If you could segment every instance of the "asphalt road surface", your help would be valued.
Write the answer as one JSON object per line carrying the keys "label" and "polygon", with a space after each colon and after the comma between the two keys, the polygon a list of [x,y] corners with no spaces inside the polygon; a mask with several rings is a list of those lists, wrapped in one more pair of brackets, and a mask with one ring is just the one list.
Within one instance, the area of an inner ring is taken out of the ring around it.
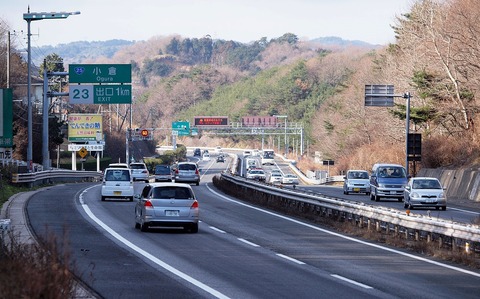
{"label": "asphalt road surface", "polygon": [[[200,218],[199,233],[192,234],[175,229],[156,229],[143,233],[134,228],[134,202],[119,200],[100,201],[100,184],[71,184],[52,187],[35,194],[28,202],[27,213],[33,230],[39,235],[53,234],[68,241],[66,246],[75,265],[75,271],[100,297],[109,298],[396,298],[477,298],[480,291],[480,272],[420,256],[378,244],[355,239],[315,225],[247,204],[219,193],[211,183],[211,176],[226,166],[213,160],[202,165],[203,173],[201,185],[193,187],[200,204]],[[135,183],[136,194],[145,183]]]}

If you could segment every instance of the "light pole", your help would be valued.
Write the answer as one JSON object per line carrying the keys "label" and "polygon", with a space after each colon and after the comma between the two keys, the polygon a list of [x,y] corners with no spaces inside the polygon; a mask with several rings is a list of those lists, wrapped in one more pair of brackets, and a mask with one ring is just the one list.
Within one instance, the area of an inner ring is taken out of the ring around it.
{"label": "light pole", "polygon": [[285,122],[284,127],[285,125],[284,132],[285,132],[284,134],[285,150],[285,155],[286,157],[288,153],[287,136],[287,121],[288,115],[273,115],[273,117],[280,118],[284,118],[285,120]]}
{"label": "light pole", "polygon": [[[31,13],[28,6],[28,12],[23,14],[23,19],[27,21],[28,55],[28,60],[27,89],[27,96],[28,106],[27,110],[28,116],[28,133],[27,162],[27,166],[30,172],[32,171],[33,150],[32,141],[32,110],[31,87],[31,34],[30,25],[32,21],[47,19],[64,19],[71,15],[76,15],[81,13],[79,12],[48,12]],[[48,143],[48,141],[43,141]]]}

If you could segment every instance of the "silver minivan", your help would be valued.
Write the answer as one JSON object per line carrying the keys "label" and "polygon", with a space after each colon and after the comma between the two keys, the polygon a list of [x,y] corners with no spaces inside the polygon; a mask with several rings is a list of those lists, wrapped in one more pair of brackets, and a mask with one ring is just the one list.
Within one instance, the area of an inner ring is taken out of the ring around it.
{"label": "silver minivan", "polygon": [[405,169],[403,166],[396,164],[386,164],[375,164],[372,169],[372,173],[370,177],[370,199],[373,200],[378,201],[382,198],[396,198],[399,202],[403,201],[404,193],[404,189],[407,184],[408,177]]}

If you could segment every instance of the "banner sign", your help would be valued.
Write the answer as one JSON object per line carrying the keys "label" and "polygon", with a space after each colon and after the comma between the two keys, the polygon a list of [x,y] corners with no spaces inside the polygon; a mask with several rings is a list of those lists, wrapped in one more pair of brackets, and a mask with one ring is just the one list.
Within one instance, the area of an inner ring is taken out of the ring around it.
{"label": "banner sign", "polygon": [[102,120],[102,115],[98,114],[68,114],[68,141],[73,142],[97,141],[102,140],[103,133]]}

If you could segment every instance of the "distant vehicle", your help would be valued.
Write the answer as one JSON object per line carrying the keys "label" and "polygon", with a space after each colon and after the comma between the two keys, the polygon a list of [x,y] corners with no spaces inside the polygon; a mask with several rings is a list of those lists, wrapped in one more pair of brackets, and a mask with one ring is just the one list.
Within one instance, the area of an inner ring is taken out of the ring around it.
{"label": "distant vehicle", "polygon": [[135,228],[139,229],[144,232],[153,227],[181,227],[185,230],[189,230],[192,233],[198,233],[199,211],[199,205],[191,186],[187,184],[171,183],[153,183],[144,187],[142,193],[135,196],[139,199],[135,207]]}
{"label": "distant vehicle", "polygon": [[110,163],[108,167],[113,168],[129,168],[129,165],[126,163]]}
{"label": "distant vehicle", "polygon": [[216,146],[215,148],[215,152],[218,153],[222,153],[223,151],[221,147],[220,146]]}
{"label": "distant vehicle", "polygon": [[263,169],[255,168],[256,169],[252,169],[247,172],[246,177],[247,179],[251,179],[255,180],[264,181],[266,180],[266,175]]}
{"label": "distant vehicle", "polygon": [[407,183],[407,174],[405,169],[403,166],[396,164],[375,164],[372,169],[372,173],[370,177],[370,199],[372,200],[379,201],[381,197],[388,198],[396,198],[399,202],[403,201],[404,193],[404,189]]}
{"label": "distant vehicle", "polygon": [[201,152],[200,148],[195,148],[193,153],[194,157],[198,156],[199,157],[201,156]]}
{"label": "distant vehicle", "polygon": [[244,150],[243,153],[243,157],[246,157],[251,155],[252,153],[252,151],[250,150]]}
{"label": "distant vehicle", "polygon": [[370,193],[370,183],[368,171],[364,170],[348,170],[346,176],[344,177],[343,192],[344,194],[355,193],[366,193],[368,196]]}
{"label": "distant vehicle", "polygon": [[147,168],[145,163],[135,162],[134,163],[130,163],[130,167],[132,175],[134,181],[139,180],[143,181],[147,183],[149,182],[149,172]]}
{"label": "distant vehicle", "polygon": [[261,164],[264,165],[268,164],[271,165],[275,165],[274,156],[275,156],[274,151],[273,149],[264,149],[262,155],[261,160]]}
{"label": "distant vehicle", "polygon": [[170,166],[171,165],[164,165],[156,165],[154,170],[154,174],[155,182],[172,182],[172,170]]}
{"label": "distant vehicle", "polygon": [[133,179],[130,169],[122,168],[106,168],[104,172],[102,183],[101,192],[101,201],[105,201],[106,198],[125,198],[133,201],[134,194]]}
{"label": "distant vehicle", "polygon": [[176,165],[175,170],[174,178],[175,182],[195,183],[198,186],[200,182],[200,170],[195,162],[180,162]]}
{"label": "distant vehicle", "polygon": [[247,170],[253,169],[254,168],[258,168],[259,164],[258,166],[258,160],[255,158],[246,158],[245,161],[245,166]]}
{"label": "distant vehicle", "polygon": [[293,174],[285,174],[283,175],[282,184],[290,184],[295,185],[299,184],[299,180],[297,176]]}
{"label": "distant vehicle", "polygon": [[405,189],[404,194],[404,208],[413,209],[419,207],[433,207],[439,209],[446,210],[447,203],[447,199],[445,190],[442,186],[440,182],[437,178],[429,177],[415,177],[410,179]]}
{"label": "distant vehicle", "polygon": [[281,173],[277,172],[271,172],[269,176],[269,178],[268,182],[272,184],[282,184],[283,179],[283,175]]}
{"label": "distant vehicle", "polygon": [[205,161],[210,161],[210,155],[207,151],[207,153],[204,153],[202,157],[202,160]]}
{"label": "distant vehicle", "polygon": [[260,156],[260,151],[258,149],[254,149],[252,152],[252,156],[257,157],[255,156]]}
{"label": "distant vehicle", "polygon": [[217,156],[216,162],[224,163],[225,161],[224,156],[222,155],[218,155],[220,156]]}

